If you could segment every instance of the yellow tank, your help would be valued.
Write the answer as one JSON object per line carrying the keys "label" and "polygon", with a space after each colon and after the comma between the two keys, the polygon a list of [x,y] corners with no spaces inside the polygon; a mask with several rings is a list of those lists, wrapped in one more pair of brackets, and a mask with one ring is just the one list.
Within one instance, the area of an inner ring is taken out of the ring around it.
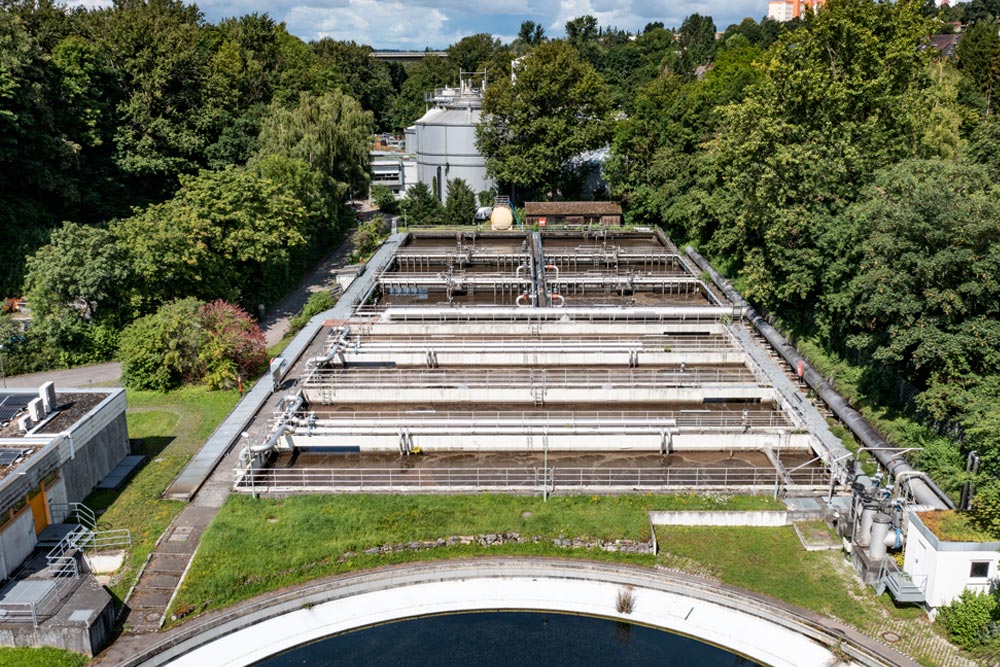
{"label": "yellow tank", "polygon": [[490,216],[491,226],[492,230],[503,231],[510,230],[513,225],[513,214],[511,210],[505,206],[496,206]]}

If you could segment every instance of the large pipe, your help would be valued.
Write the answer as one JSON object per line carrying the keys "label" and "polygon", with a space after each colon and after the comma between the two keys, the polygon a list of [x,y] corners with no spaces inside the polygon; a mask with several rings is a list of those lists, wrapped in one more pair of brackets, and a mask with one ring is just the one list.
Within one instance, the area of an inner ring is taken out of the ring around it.
{"label": "large pipe", "polygon": [[[255,455],[267,452],[274,448],[282,435],[294,428],[291,423],[282,423],[275,431],[268,440],[263,443],[249,447],[250,452]],[[292,401],[288,408],[284,411],[285,415],[294,416],[304,402],[304,395],[299,393]]]}
{"label": "large pipe", "polygon": [[[743,309],[745,316],[792,368],[802,369],[802,377],[807,383],[838,417],[887,470],[895,478],[911,476],[914,470],[910,465],[898,458],[884,438],[817,372],[810,365],[787,340],[756,311],[708,261],[689,245],[685,251],[701,269],[709,273],[713,281],[731,301]],[[945,509],[955,509],[954,503],[933,481],[925,477],[910,480],[909,487],[917,503]]]}

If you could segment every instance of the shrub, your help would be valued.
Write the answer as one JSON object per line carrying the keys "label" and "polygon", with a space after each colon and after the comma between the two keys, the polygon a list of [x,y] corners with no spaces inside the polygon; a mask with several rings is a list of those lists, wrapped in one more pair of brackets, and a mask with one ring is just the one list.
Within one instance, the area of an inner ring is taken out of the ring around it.
{"label": "shrub", "polygon": [[382,212],[390,215],[398,212],[399,208],[399,204],[396,199],[390,188],[383,185],[374,185],[371,189],[371,198],[376,207]]}
{"label": "shrub", "polygon": [[998,616],[998,606],[997,595],[968,590],[964,590],[960,597],[948,605],[940,608],[938,612],[937,620],[947,631],[951,640],[960,646],[971,649],[984,644],[996,635],[996,623]]}
{"label": "shrub", "polygon": [[198,312],[201,332],[198,360],[199,364],[198,373],[202,381],[212,390],[236,387],[239,377],[249,378],[255,375],[266,361],[265,340],[260,328],[247,312],[236,306],[218,300],[203,305]]}
{"label": "shrub", "polygon": [[294,334],[301,330],[308,322],[311,318],[320,313],[333,308],[336,302],[331,292],[324,290],[310,295],[301,312],[290,320],[289,334]]}
{"label": "shrub", "polygon": [[165,304],[154,314],[138,319],[121,333],[119,357],[123,365],[123,380],[128,388],[166,391],[190,382],[205,382],[212,390],[235,386],[238,376],[250,377],[256,373],[266,360],[263,334],[246,311],[220,300],[205,304],[191,297]]}

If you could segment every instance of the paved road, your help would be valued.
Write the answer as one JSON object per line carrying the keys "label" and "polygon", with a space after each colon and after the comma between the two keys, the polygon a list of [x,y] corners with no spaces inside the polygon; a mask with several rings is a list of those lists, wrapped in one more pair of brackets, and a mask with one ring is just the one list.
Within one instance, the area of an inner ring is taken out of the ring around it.
{"label": "paved road", "polygon": [[105,363],[66,369],[27,374],[5,378],[6,388],[25,388],[36,389],[45,382],[52,381],[56,384],[57,389],[61,387],[78,388],[85,388],[93,386],[115,386],[120,384],[121,372],[121,365],[117,362]]}
{"label": "paved road", "polygon": [[289,328],[290,319],[298,313],[311,295],[324,289],[333,289],[336,285],[336,272],[345,266],[353,250],[353,245],[349,238],[331,253],[307,276],[275,306],[267,314],[261,326],[268,348],[279,343]]}

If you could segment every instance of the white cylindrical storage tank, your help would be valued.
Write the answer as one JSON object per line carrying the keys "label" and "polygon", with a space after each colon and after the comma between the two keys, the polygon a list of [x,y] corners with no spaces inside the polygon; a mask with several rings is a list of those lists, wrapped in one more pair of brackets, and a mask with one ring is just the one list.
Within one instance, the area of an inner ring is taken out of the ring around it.
{"label": "white cylindrical storage tank", "polygon": [[482,91],[467,84],[459,88],[447,88],[437,92],[428,99],[434,104],[414,125],[414,151],[416,158],[418,179],[430,187],[442,202],[446,199],[447,181],[462,178],[475,193],[494,188],[494,181],[486,175],[486,161],[476,147],[475,129],[481,118]]}
{"label": "white cylindrical storage tank", "polygon": [[881,561],[886,554],[886,539],[888,535],[891,522],[891,518],[887,515],[879,512],[873,519],[871,533],[871,540],[869,548],[869,556],[874,561]]}

